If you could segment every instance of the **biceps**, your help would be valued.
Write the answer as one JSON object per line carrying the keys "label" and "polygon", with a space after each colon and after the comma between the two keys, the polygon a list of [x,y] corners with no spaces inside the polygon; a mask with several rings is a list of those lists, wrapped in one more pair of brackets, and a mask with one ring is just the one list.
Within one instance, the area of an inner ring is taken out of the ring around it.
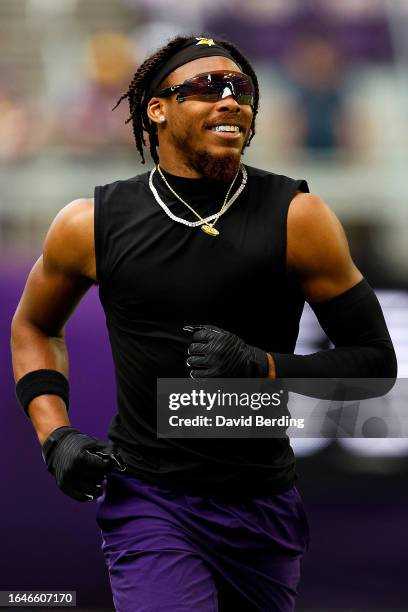
{"label": "biceps", "polygon": [[316,302],[330,299],[349,289],[362,279],[362,275],[355,265],[350,254],[347,243],[337,242],[333,241],[322,248],[319,261],[314,261],[307,267],[303,271],[300,275],[301,282],[306,298],[312,302]]}
{"label": "biceps", "polygon": [[18,319],[38,328],[48,335],[56,336],[61,335],[65,324],[80,300],[93,283],[84,277],[72,276],[65,274],[61,270],[44,269],[43,257],[40,257],[32,269],[28,277],[27,282],[15,315]]}
{"label": "biceps", "polygon": [[293,241],[288,240],[288,245],[292,245],[291,251],[295,264],[295,271],[301,284],[307,300],[311,302],[317,302],[330,299],[349,289],[362,279],[362,275],[353,262],[345,233],[341,224],[335,215],[325,205],[318,205],[317,214],[309,217],[303,225],[301,233],[295,229]]}

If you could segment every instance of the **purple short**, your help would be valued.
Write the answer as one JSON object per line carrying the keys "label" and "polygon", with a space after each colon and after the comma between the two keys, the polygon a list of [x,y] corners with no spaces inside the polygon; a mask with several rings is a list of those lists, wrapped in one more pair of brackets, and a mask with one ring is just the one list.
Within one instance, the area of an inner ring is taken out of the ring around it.
{"label": "purple short", "polygon": [[288,612],[294,610],[300,573],[300,563],[309,541],[309,529],[301,498],[295,486],[287,492],[264,498],[253,498],[237,502],[226,502],[219,499],[184,494],[161,486],[149,484],[138,479],[114,474],[108,476],[103,497],[98,500],[97,521],[102,533],[102,548],[109,572],[115,608],[119,612],[247,612],[259,610],[271,612]]}

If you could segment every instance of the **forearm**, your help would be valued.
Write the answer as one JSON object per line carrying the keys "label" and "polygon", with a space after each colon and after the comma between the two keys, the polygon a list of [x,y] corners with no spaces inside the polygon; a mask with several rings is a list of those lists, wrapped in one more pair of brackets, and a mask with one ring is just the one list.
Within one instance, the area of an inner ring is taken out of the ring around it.
{"label": "forearm", "polygon": [[66,407],[64,401],[56,395],[43,395],[35,398],[30,402],[28,412],[39,441],[41,445],[51,432],[59,427],[70,425],[70,421],[68,417]]}
{"label": "forearm", "polygon": [[[50,337],[36,327],[25,321],[14,319],[12,326],[12,338],[11,343],[14,375],[16,382],[29,372],[36,370],[47,369],[55,370],[67,376],[68,372],[68,356],[65,342],[63,337]],[[32,400],[28,407],[27,412],[32,422],[40,443],[44,441],[50,432],[58,427],[70,424],[65,403],[58,395],[40,395]]]}
{"label": "forearm", "polygon": [[66,494],[79,501],[93,501],[103,494],[103,482],[110,470],[121,472],[126,471],[126,466],[119,455],[103,441],[71,428],[67,413],[69,401],[69,389],[67,381],[68,367],[67,349],[62,334],[54,337],[21,317],[15,315],[12,325],[12,350],[14,374],[17,383],[16,394],[20,403],[30,417],[42,447],[42,454],[49,472],[53,475],[59,488]]}
{"label": "forearm", "polygon": [[394,349],[377,297],[367,282],[363,280],[354,287],[343,294],[323,303],[311,305],[319,321],[335,348],[306,355],[271,353],[269,357],[269,378],[377,378],[390,379],[390,386],[397,375],[397,363]]}
{"label": "forearm", "polygon": [[358,377],[363,378],[396,378],[395,355],[392,346],[388,346],[359,346],[339,347],[307,355],[285,354],[275,353],[269,354],[269,371],[268,375],[270,379],[291,377],[296,378],[323,378],[327,377],[346,378]]}

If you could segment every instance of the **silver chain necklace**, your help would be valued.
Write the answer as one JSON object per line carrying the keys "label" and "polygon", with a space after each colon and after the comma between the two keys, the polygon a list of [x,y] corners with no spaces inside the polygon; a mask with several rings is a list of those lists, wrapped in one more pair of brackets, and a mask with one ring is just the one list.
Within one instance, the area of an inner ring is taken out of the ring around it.
{"label": "silver chain necklace", "polygon": [[[229,189],[225,200],[220,210],[216,213],[202,219],[199,214],[179,196],[169,185],[158,168],[155,168],[151,171],[149,178],[149,186],[157,203],[159,204],[164,211],[172,220],[190,227],[200,227],[207,235],[216,236],[220,233],[213,226],[216,222],[228,209],[232,205],[242,192],[247,182],[247,172],[245,166],[241,164],[240,167],[242,174],[242,179],[240,187],[238,189],[229,200],[227,199],[230,191],[235,181],[236,176]],[[173,214],[162,200],[153,184],[153,177],[156,169],[159,171],[166,185],[175,196],[193,212],[199,217],[199,221],[188,221]]]}

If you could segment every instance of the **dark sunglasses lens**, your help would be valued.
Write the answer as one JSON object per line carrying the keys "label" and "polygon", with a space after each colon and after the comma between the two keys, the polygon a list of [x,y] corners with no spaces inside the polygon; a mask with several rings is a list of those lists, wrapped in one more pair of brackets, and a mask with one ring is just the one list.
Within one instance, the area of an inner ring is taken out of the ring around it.
{"label": "dark sunglasses lens", "polygon": [[237,102],[242,105],[249,105],[253,106],[254,104],[254,96],[251,94],[238,94],[236,97]]}
{"label": "dark sunglasses lens", "polygon": [[216,101],[222,98],[226,89],[230,90],[231,94],[235,96],[239,104],[248,104],[252,105],[254,101],[254,89],[251,81],[248,77],[244,77],[240,75],[227,74],[216,74],[200,75],[189,80],[183,84],[180,94],[184,99],[201,99],[209,101]]}

